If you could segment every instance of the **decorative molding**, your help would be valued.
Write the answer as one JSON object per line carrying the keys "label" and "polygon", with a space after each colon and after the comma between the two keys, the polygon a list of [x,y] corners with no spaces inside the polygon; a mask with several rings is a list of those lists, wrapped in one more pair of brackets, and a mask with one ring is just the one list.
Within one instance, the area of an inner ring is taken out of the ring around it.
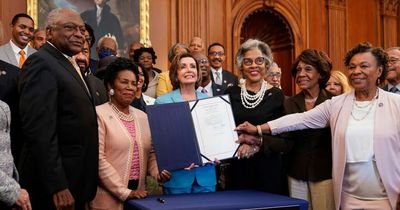
{"label": "decorative molding", "polygon": [[386,16],[390,16],[397,17],[398,15],[398,11],[400,0],[380,0],[381,8],[381,14]]}
{"label": "decorative molding", "polygon": [[328,6],[337,7],[345,7],[347,3],[346,0],[327,0],[327,4]]}
{"label": "decorative molding", "polygon": [[[151,46],[150,38],[150,34],[149,13],[149,0],[140,0],[140,41],[143,45],[147,47]],[[27,14],[31,16],[33,18],[35,26],[33,27],[38,28],[39,17],[38,16],[38,1],[41,1],[39,0],[27,0]]]}
{"label": "decorative molding", "polygon": [[276,0],[264,0],[264,3],[263,4],[267,7],[274,8],[275,6]]}
{"label": "decorative molding", "polygon": [[34,21],[34,28],[38,28],[38,0],[27,0],[27,14],[32,17],[32,18]]}

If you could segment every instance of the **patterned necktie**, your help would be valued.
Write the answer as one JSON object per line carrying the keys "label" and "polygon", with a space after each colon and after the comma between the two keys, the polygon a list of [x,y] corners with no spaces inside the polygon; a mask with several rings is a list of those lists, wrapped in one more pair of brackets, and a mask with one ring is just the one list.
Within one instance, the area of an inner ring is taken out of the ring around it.
{"label": "patterned necktie", "polygon": [[219,85],[223,85],[222,84],[221,76],[219,71],[216,71],[215,74],[216,74],[215,83]]}
{"label": "patterned necktie", "polygon": [[24,50],[20,50],[19,53],[20,56],[19,61],[19,68],[22,68],[22,66],[24,63],[26,59],[25,58],[25,51]]}
{"label": "patterned necktie", "polygon": [[392,89],[391,87],[389,91],[393,93],[396,93],[398,90],[396,86],[393,86]]}

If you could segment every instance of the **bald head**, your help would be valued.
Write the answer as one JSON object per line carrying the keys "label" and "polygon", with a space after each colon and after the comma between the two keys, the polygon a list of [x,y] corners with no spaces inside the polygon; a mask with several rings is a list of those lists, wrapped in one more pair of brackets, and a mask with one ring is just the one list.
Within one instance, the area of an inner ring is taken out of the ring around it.
{"label": "bald head", "polygon": [[204,52],[204,45],[203,40],[199,37],[193,37],[190,42],[189,47],[191,53],[195,53],[200,52],[200,53]]}

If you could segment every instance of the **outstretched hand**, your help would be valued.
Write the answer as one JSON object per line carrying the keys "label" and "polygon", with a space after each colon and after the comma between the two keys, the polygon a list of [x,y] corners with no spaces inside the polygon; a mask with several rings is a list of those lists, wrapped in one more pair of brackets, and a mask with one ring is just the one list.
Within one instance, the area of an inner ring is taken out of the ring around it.
{"label": "outstretched hand", "polygon": [[253,135],[257,134],[257,127],[253,125],[247,121],[241,124],[236,127],[235,131],[238,131],[240,133],[244,133],[253,134]]}
{"label": "outstretched hand", "polygon": [[243,144],[253,145],[260,146],[262,142],[260,137],[255,135],[245,134],[247,133],[243,133],[241,134],[240,134],[237,141],[236,142],[236,143]]}

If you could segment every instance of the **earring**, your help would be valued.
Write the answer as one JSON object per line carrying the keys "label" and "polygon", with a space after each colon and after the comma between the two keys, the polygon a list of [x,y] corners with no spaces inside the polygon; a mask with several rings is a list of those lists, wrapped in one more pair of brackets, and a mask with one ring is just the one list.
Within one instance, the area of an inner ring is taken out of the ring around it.
{"label": "earring", "polygon": [[114,89],[110,89],[109,91],[109,95],[112,96],[116,93],[115,92]]}

